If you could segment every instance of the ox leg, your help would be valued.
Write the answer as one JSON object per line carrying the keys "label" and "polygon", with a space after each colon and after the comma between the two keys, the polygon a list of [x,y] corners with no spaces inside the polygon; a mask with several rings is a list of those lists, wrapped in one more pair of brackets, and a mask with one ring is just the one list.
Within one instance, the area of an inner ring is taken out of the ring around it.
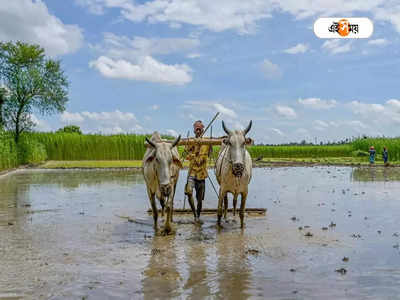
{"label": "ox leg", "polygon": [[148,194],[150,202],[152,209],[154,224],[154,228],[157,229],[158,212],[155,197],[155,193],[150,193],[152,192],[148,191]]}
{"label": "ox leg", "polygon": [[226,194],[224,198],[224,218],[226,221],[227,216],[228,204],[228,195]]}
{"label": "ox leg", "polygon": [[235,216],[236,214],[237,200],[238,195],[236,194],[234,194],[233,201],[233,215]]}
{"label": "ox leg", "polygon": [[172,193],[171,209],[171,220],[169,221],[173,222],[173,218],[174,206],[174,200],[176,188],[176,183],[175,183]]}
{"label": "ox leg", "polygon": [[165,205],[165,201],[164,196],[161,196],[161,198],[159,200],[161,207],[161,216],[164,217]]}
{"label": "ox leg", "polygon": [[165,235],[169,234],[172,230],[171,231],[172,207],[172,203],[173,199],[172,195],[170,195],[167,200],[166,205],[166,214],[165,223],[163,231],[164,236]]}
{"label": "ox leg", "polygon": [[219,227],[223,227],[221,225],[221,220],[223,212],[222,207],[222,202],[225,196],[226,196],[226,192],[222,192],[222,191],[220,188],[218,203],[218,208],[217,213],[218,219],[217,223]]}
{"label": "ox leg", "polygon": [[239,215],[240,215],[241,228],[244,228],[244,218],[245,208],[247,196],[247,192],[243,192],[242,194],[241,192],[241,203]]}

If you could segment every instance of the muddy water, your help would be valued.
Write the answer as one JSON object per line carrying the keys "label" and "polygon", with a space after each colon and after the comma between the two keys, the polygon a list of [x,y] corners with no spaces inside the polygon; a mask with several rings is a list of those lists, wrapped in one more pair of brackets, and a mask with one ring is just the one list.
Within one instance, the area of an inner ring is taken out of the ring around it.
{"label": "muddy water", "polygon": [[[265,217],[247,217],[245,230],[239,229],[239,222],[230,215],[222,230],[218,231],[215,226],[216,216],[204,216],[202,225],[191,224],[191,216],[175,216],[177,235],[165,237],[155,236],[151,226],[152,218],[145,213],[149,206],[141,172],[123,171],[59,171],[27,170],[0,178],[0,299],[256,299],[398,299],[400,288],[400,190],[399,171],[395,169],[370,168],[358,169],[339,167],[254,168],[247,207],[266,207],[268,211]],[[215,208],[217,199],[208,182],[204,207]],[[176,197],[175,207],[183,207],[183,180],[181,180]],[[131,216],[144,224],[131,223],[115,215]],[[335,271],[342,268],[346,270],[345,275]],[[182,179],[187,175],[182,171]]]}

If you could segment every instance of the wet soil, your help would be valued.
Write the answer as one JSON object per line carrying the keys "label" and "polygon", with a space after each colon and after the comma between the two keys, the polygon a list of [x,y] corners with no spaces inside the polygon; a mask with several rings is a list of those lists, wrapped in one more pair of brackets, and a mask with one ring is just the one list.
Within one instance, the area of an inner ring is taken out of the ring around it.
{"label": "wet soil", "polygon": [[[376,168],[324,167],[255,168],[247,203],[247,207],[264,207],[268,209],[266,216],[247,216],[245,229],[241,231],[239,219],[229,214],[222,230],[216,229],[216,215],[202,216],[203,224],[192,224],[190,215],[175,215],[176,234],[164,237],[156,234],[152,226],[152,217],[147,214],[149,203],[141,173],[136,171],[86,170],[24,170],[0,177],[0,299],[202,299],[206,298],[221,299],[397,299],[400,288],[400,233],[399,170],[392,168],[384,174]],[[183,186],[187,171],[182,171],[176,196],[175,207],[183,208]],[[217,207],[217,198],[208,181],[204,207],[213,208]],[[139,222],[131,222],[118,216],[130,216]]]}

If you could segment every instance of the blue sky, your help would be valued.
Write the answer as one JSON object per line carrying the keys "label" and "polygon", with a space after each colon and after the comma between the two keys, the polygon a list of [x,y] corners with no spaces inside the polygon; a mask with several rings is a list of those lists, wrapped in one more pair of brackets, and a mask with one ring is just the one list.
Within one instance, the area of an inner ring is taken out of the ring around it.
{"label": "blue sky", "polygon": [[[255,123],[250,135],[258,142],[273,143],[305,140],[310,141],[335,140],[362,134],[393,136],[400,135],[400,97],[398,92],[400,69],[399,43],[400,23],[400,5],[393,1],[364,1],[282,0],[215,1],[207,0],[158,0],[144,1],[122,0],[79,0],[61,1],[3,0],[0,10],[0,40],[22,40],[43,45],[48,55],[61,59],[70,83],[69,101],[65,113],[50,117],[34,114],[38,130],[55,130],[67,124],[77,124],[86,132],[118,133],[123,132],[147,133],[157,130],[165,133],[186,135],[194,120],[203,119],[206,123],[218,111],[231,128],[243,128],[251,120]],[[321,16],[348,17],[368,17],[374,22],[374,33],[369,39],[339,40],[323,40],[316,37],[312,31],[314,21]],[[220,119],[214,127],[214,134],[222,134]]]}

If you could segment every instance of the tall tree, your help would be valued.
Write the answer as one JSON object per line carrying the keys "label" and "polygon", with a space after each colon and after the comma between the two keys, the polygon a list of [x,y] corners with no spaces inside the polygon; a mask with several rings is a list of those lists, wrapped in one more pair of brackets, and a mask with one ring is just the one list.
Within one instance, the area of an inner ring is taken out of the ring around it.
{"label": "tall tree", "polygon": [[0,79],[9,91],[8,95],[3,104],[3,120],[7,128],[13,131],[15,135],[15,141],[18,143],[21,133],[31,130],[34,125],[32,121],[31,116],[34,110],[44,115],[65,111],[65,105],[68,100],[68,81],[60,65],[60,61],[49,58],[45,56],[44,49],[37,45],[33,45],[21,42],[12,43],[14,42],[0,43]]}

